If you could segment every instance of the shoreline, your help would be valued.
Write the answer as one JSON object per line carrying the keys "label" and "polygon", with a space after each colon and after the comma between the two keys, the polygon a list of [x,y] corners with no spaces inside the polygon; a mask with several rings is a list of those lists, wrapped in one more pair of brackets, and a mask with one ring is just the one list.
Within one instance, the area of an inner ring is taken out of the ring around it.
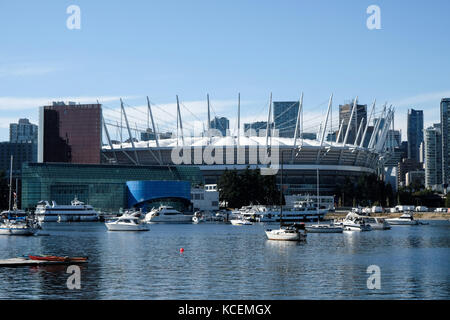
{"label": "shoreline", "polygon": [[[413,215],[415,220],[435,220],[450,221],[450,213],[428,212],[414,212]],[[327,219],[339,219],[344,218],[350,211],[338,211],[332,212],[326,214],[324,218]],[[399,217],[404,213],[371,213],[370,215],[371,217],[388,218],[395,218]]]}

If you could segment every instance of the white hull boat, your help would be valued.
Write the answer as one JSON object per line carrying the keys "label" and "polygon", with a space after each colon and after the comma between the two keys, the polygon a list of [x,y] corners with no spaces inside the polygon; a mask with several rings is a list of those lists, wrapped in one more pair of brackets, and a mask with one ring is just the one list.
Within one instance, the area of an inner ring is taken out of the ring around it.
{"label": "white hull boat", "polygon": [[105,223],[106,226],[109,231],[149,231],[149,227],[148,224],[135,215],[126,213],[118,218],[117,220],[110,221]]}
{"label": "white hull boat", "polygon": [[305,228],[308,233],[342,233],[343,231],[343,227],[341,226],[330,225],[322,224],[318,224],[316,225],[306,226]]}
{"label": "white hull boat", "polygon": [[344,231],[355,231],[360,232],[371,231],[372,229],[370,225],[363,224],[357,223],[352,223],[346,222],[348,223],[344,223],[343,226]]}
{"label": "white hull boat", "polygon": [[275,230],[269,229],[265,230],[266,235],[268,239],[268,240],[281,241],[302,241],[306,240],[306,234],[304,233],[298,232],[300,231],[296,228],[292,227],[286,227],[288,228],[284,228],[276,229]]}
{"label": "white hull boat", "polygon": [[148,223],[192,223],[194,215],[192,214],[184,214],[169,206],[161,206],[157,209],[155,209],[145,215],[145,221]]}
{"label": "white hull boat", "polygon": [[86,205],[75,198],[71,203],[71,205],[58,205],[53,201],[51,206],[48,201],[40,201],[36,207],[35,214],[37,218],[40,223],[45,222],[65,222],[69,221],[78,222],[90,222],[99,220],[99,214],[95,211],[91,205]]}
{"label": "white hull boat", "polygon": [[418,225],[419,223],[416,219],[415,221],[412,214],[403,214],[398,218],[394,218],[386,219],[387,222],[392,225]]}
{"label": "white hull boat", "polygon": [[29,224],[25,222],[21,222],[8,220],[3,220],[0,224],[0,235],[26,235],[24,236],[32,235],[36,234],[39,229],[36,227],[34,227]]}
{"label": "white hull boat", "polygon": [[249,221],[244,219],[234,219],[230,220],[230,222],[232,225],[240,226],[245,225],[252,225],[252,222]]}

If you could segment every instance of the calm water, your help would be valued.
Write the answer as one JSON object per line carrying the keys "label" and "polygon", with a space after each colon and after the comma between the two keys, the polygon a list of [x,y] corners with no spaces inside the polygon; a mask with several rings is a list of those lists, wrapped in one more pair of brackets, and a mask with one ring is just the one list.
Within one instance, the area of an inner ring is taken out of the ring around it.
{"label": "calm water", "polygon": [[[0,236],[0,258],[10,258],[26,254],[89,255],[89,263],[81,268],[81,290],[70,290],[65,286],[68,275],[64,266],[0,268],[0,299],[412,299],[450,299],[450,221],[431,221],[429,226],[395,226],[392,230],[337,234],[309,234],[307,243],[274,242],[266,240],[263,225],[245,226],[234,226],[221,224],[171,225],[166,224],[152,225],[149,232],[132,233],[122,232],[108,232],[102,223],[47,224],[43,229],[51,236],[22,237]],[[366,270],[369,265],[378,265],[381,269],[381,290],[368,290],[366,284],[368,276]],[[178,251],[184,247],[184,254]]]}

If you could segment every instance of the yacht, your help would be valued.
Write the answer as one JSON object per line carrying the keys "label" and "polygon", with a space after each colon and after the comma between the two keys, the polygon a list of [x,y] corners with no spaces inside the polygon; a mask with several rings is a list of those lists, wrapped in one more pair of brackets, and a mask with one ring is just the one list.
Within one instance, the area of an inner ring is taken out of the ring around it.
{"label": "yacht", "polygon": [[319,224],[306,226],[305,228],[308,233],[342,233],[343,231],[343,226],[336,225],[335,226],[333,222],[329,224]]}
{"label": "yacht", "polygon": [[99,221],[99,214],[95,211],[91,205],[87,205],[75,198],[71,203],[71,205],[57,205],[53,200],[51,206],[48,201],[40,201],[36,207],[35,214],[39,222],[54,222],[61,221],[59,222],[72,221]]}
{"label": "yacht", "polygon": [[391,227],[389,223],[383,218],[375,217],[362,217],[363,220],[365,224],[367,224],[371,226],[372,230],[387,230],[391,229]]}
{"label": "yacht", "polygon": [[246,225],[252,225],[253,223],[248,220],[245,219],[241,217],[238,217],[231,219],[230,222],[232,225],[239,225],[237,226]]}
{"label": "yacht", "polygon": [[121,216],[117,219],[110,221],[104,223],[109,231],[149,231],[149,225],[143,221],[136,213],[132,213],[126,212]]}
{"label": "yacht", "polygon": [[387,222],[392,225],[417,225],[420,223],[416,220],[414,220],[413,215],[412,213],[404,213],[406,214],[402,214],[400,217],[396,218],[392,218],[386,219]]}
{"label": "yacht", "polygon": [[350,212],[341,223],[335,223],[335,225],[343,227],[344,231],[371,231],[372,229],[370,225],[365,223],[362,217],[357,214],[358,213]]}
{"label": "yacht", "polygon": [[[282,216],[283,214],[282,220],[285,222],[307,222],[323,220],[324,217],[328,211],[327,209],[323,208],[319,209],[313,205],[313,200],[305,200],[303,201],[298,201],[294,202],[294,208],[290,210],[283,210]],[[258,221],[265,223],[273,223],[280,222],[280,210],[268,210],[260,214]]]}
{"label": "yacht", "polygon": [[170,206],[160,206],[159,208],[155,209],[146,214],[145,219],[146,222],[149,223],[163,222],[168,223],[192,223],[193,215],[191,214],[184,214],[178,211]]}

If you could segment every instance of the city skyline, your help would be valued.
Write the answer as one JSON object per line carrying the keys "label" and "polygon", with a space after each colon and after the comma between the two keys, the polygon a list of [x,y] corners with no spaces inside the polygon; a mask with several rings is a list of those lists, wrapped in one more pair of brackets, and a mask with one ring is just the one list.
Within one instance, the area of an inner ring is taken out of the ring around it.
{"label": "city skyline", "polygon": [[[368,1],[327,4],[328,11],[321,4],[286,1],[281,4],[247,1],[240,3],[238,11],[233,3],[212,3],[201,1],[194,3],[138,3],[125,7],[103,1],[76,1],[81,10],[81,30],[69,30],[66,26],[68,0],[57,4],[41,3],[26,3],[28,10],[23,10],[24,1],[4,4],[0,16],[0,31],[3,41],[0,69],[0,141],[7,141],[9,124],[28,117],[33,123],[38,123],[38,107],[60,100],[103,104],[118,109],[120,96],[131,106],[145,105],[147,95],[159,105],[175,105],[175,94],[206,124],[206,93],[210,95],[216,114],[230,119],[230,131],[236,127],[237,93],[241,93],[241,123],[267,120],[268,95],[273,92],[273,101],[296,101],[303,91],[305,114],[313,116],[325,113],[329,94],[334,93],[333,105],[335,116],[339,104],[358,96],[360,103],[370,105],[375,98],[379,109],[386,102],[396,107],[395,129],[402,129],[402,140],[406,140],[406,120],[408,108],[424,110],[424,128],[439,121],[440,99],[450,96],[450,89],[443,70],[448,70],[450,62],[446,57],[450,44],[441,40],[450,23],[446,17],[450,4],[446,1],[436,1],[432,8],[423,3],[377,1],[381,11],[381,30],[369,30],[366,25]],[[199,121],[185,113],[186,123]],[[357,44],[354,53],[348,51],[349,44]],[[275,16],[278,24],[268,23]]]}

